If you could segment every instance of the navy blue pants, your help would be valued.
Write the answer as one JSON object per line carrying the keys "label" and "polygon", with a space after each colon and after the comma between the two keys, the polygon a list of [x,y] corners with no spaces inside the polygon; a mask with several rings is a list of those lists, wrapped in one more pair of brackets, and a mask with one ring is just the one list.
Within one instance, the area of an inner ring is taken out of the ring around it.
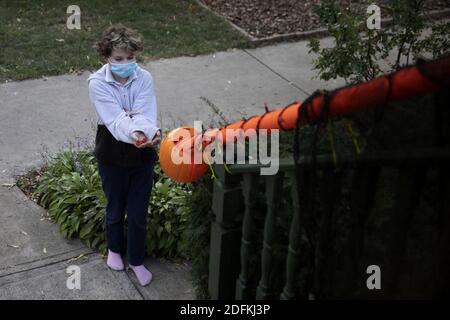
{"label": "navy blue pants", "polygon": [[107,201],[105,224],[107,245],[109,250],[121,254],[125,254],[124,233],[124,226],[125,210],[127,213],[128,230],[127,237],[127,244],[126,248],[128,259],[128,263],[135,266],[143,264],[145,255],[145,247],[147,231],[147,218],[149,202],[153,183],[153,178],[154,160],[142,166],[127,168],[109,164],[99,163],[98,166],[102,182],[102,188],[105,193]]}

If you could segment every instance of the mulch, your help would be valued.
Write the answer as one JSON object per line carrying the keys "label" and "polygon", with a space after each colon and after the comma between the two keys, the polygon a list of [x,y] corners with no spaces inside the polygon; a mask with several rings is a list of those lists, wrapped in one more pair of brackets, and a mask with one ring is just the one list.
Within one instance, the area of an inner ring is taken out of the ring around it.
{"label": "mulch", "polygon": [[[321,0],[310,0],[306,1],[294,0],[199,0],[219,14],[225,17],[254,37],[261,38],[277,35],[315,30],[322,27],[320,23],[319,18],[313,11],[313,6],[319,4]],[[450,8],[450,0],[425,0],[424,8],[428,11],[433,10],[446,9]],[[342,5],[351,7],[360,6],[361,14],[366,14],[365,9],[368,5],[368,1],[342,0],[337,1]],[[379,0],[377,1],[370,1],[377,3],[382,9],[381,15],[383,19],[383,4],[389,3],[389,0]]]}

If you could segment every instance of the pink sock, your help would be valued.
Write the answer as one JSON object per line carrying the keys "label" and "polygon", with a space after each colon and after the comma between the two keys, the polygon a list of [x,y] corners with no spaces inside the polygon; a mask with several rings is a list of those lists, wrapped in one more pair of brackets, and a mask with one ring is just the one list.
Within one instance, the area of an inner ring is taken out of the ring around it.
{"label": "pink sock", "polygon": [[108,250],[107,265],[112,269],[118,271],[124,270],[124,264],[120,254],[113,252],[110,250]]}
{"label": "pink sock", "polygon": [[152,273],[143,265],[135,266],[129,265],[130,267],[134,272],[141,286],[145,286],[149,284],[151,282],[152,278]]}

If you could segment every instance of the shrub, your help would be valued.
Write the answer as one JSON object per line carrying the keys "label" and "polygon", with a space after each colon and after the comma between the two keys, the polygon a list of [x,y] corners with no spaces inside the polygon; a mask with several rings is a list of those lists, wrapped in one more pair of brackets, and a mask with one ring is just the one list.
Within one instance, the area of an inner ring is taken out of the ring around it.
{"label": "shrub", "polygon": [[37,188],[33,194],[37,195],[38,202],[42,207],[46,208],[51,219],[60,226],[60,230],[63,236],[70,239],[77,234],[88,247],[99,249],[103,254],[106,250],[106,245],[104,235],[104,210],[106,203],[106,199],[101,188],[101,181],[97,169],[95,158],[87,151],[76,151],[67,149],[53,157],[45,168],[43,173],[37,182]]}
{"label": "shrub", "polygon": [[189,205],[192,193],[191,189],[188,185],[174,182],[162,173],[158,163],[155,166],[155,177],[154,181],[156,181],[151,194],[147,238],[147,253],[167,257],[178,257],[187,258],[187,249],[188,247],[186,230],[187,226],[187,222],[193,210]]}
{"label": "shrub", "polygon": [[[422,15],[425,1],[419,0],[401,0],[391,1],[381,10],[384,18],[387,12],[392,19],[394,24],[390,28],[384,27],[380,29],[368,29],[366,25],[367,13],[348,8],[342,8],[336,1],[326,0],[315,8],[321,21],[327,28],[330,34],[334,38],[335,44],[332,48],[321,48],[319,41],[315,38],[310,41],[310,51],[319,55],[314,61],[314,66],[318,73],[319,78],[325,80],[333,79],[340,77],[351,83],[366,81],[374,78],[384,73],[399,69],[418,58],[427,54],[434,58],[448,52],[450,37],[450,24],[447,20],[441,22],[427,19]],[[422,36],[423,28],[430,28],[431,32],[427,36]],[[393,61],[387,63],[387,67],[383,65],[389,56],[394,56]],[[361,5],[356,7],[361,10]]]}
{"label": "shrub", "polygon": [[211,208],[212,202],[212,196],[213,184],[211,179],[207,174],[200,179],[192,183],[192,192],[189,203],[190,211],[190,216],[187,222],[186,231],[188,247],[186,251],[192,261],[192,271],[193,283],[196,289],[196,294],[199,299],[209,299],[208,286],[209,264],[210,236],[211,225],[213,217]]}

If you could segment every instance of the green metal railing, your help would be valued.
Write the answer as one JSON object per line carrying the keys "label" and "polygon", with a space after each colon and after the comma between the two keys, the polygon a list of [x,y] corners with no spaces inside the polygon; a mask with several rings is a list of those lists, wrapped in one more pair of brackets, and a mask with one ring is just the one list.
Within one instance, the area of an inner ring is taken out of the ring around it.
{"label": "green metal railing", "polygon": [[[438,189],[435,200],[438,223],[436,240],[433,244],[437,247],[434,259],[436,281],[432,290],[437,295],[445,289],[441,280],[446,279],[450,265],[448,260],[450,191],[449,184],[450,173],[448,167],[450,156],[450,150],[433,148],[420,150],[388,152],[384,154],[366,155],[357,159],[352,157],[338,159],[337,166],[331,155],[320,155],[315,158],[309,157],[300,158],[297,170],[293,159],[281,159],[277,175],[265,176],[260,175],[260,165],[228,165],[229,172],[221,165],[213,165],[217,178],[214,184],[212,208],[214,216],[211,229],[209,272],[209,291],[212,299],[296,299],[299,289],[297,280],[302,269],[302,241],[311,218],[305,213],[313,201],[320,204],[320,218],[314,234],[314,249],[313,270],[309,290],[309,298],[346,297],[364,297],[369,294],[364,292],[367,262],[363,257],[368,234],[364,231],[375,201],[375,196],[388,187],[394,190],[392,215],[386,233],[389,239],[385,254],[390,264],[384,267],[382,297],[394,297],[397,293],[408,242],[408,232],[414,210],[427,188],[431,173],[437,176]],[[348,213],[350,220],[348,237],[345,241],[345,249],[341,255],[332,249],[336,241],[336,230],[333,226],[337,214],[343,210]],[[279,252],[279,222],[286,207],[286,198],[290,203],[291,217],[287,232],[286,252]],[[274,271],[275,255],[284,259],[283,273],[276,280],[283,282],[282,290],[274,291]],[[380,180],[386,169],[395,176],[388,185]],[[348,196],[348,209],[342,209],[340,202],[345,192]],[[317,186],[308,190],[311,179],[317,179]],[[256,252],[260,260],[256,265],[253,260]],[[255,237],[259,228],[263,229],[260,237]],[[340,263],[344,265],[338,275],[334,270],[339,270]],[[339,282],[341,286],[337,289],[332,285]],[[265,203],[261,205],[261,193]],[[303,193],[308,196],[298,197]]]}

